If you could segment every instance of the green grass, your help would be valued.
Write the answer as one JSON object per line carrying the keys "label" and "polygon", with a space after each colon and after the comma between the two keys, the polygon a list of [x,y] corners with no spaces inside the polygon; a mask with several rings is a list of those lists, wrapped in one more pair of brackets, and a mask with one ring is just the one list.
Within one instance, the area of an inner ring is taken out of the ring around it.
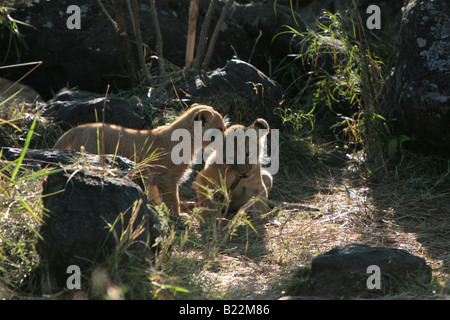
{"label": "green grass", "polygon": [[[0,273],[2,280],[0,288],[0,296],[8,297],[13,288],[20,288],[32,286],[28,279],[35,269],[37,261],[34,239],[39,236],[37,229],[42,220],[42,215],[44,211],[42,205],[39,184],[35,182],[55,170],[47,169],[37,172],[33,172],[20,169],[26,152],[31,142],[36,124],[38,118],[35,118],[27,133],[22,154],[18,159],[10,163],[5,163],[1,160],[0,173],[0,185],[2,209],[2,214],[0,222]],[[7,290],[8,286],[12,288]]]}
{"label": "green grass", "polygon": [[348,152],[363,149],[371,158],[380,153],[385,154],[388,149],[392,159],[398,153],[402,143],[407,140],[406,136],[396,132],[392,127],[393,120],[383,117],[382,104],[387,85],[386,77],[393,65],[396,51],[393,42],[394,34],[389,32],[389,26],[385,26],[385,31],[379,34],[365,30],[354,10],[341,13],[324,12],[317,22],[317,29],[304,32],[297,31],[296,26],[286,26],[286,33],[298,39],[293,48],[293,52],[282,61],[275,70],[274,76],[285,88],[289,97],[285,109],[281,111],[285,124],[290,130],[291,135],[296,140],[309,135],[314,146],[313,152],[332,151],[337,147]]}

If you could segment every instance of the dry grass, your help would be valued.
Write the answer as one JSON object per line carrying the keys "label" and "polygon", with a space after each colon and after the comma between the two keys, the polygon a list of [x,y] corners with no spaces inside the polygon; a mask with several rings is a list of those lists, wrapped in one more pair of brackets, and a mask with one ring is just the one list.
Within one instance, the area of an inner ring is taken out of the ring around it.
{"label": "dry grass", "polygon": [[[176,245],[171,248],[164,266],[173,269],[165,274],[153,274],[152,281],[190,288],[191,292],[182,296],[192,298],[237,299],[277,299],[284,295],[284,291],[300,267],[309,267],[312,258],[337,246],[358,242],[376,246],[383,246],[404,249],[425,259],[432,268],[435,281],[434,285],[409,288],[393,298],[398,299],[427,298],[437,298],[444,294],[449,294],[450,258],[450,216],[449,191],[444,188],[438,189],[431,188],[439,178],[435,177],[417,188],[411,179],[386,179],[375,183],[364,174],[362,163],[349,163],[343,168],[327,168],[306,174],[291,167],[289,173],[282,169],[275,177],[275,184],[270,196],[275,206],[265,217],[252,218],[251,222],[257,233],[244,223],[214,254],[207,252],[207,243],[211,240],[201,235],[201,226],[195,221],[187,235],[204,246],[193,245],[188,242],[181,246]],[[33,247],[33,231],[29,228],[38,226],[21,208],[15,208],[20,197],[39,198],[40,180],[35,180],[30,186],[25,180],[22,188],[33,192],[18,190],[14,193],[17,200],[2,198],[1,225],[4,257],[8,257],[9,261],[3,260],[2,289],[4,296],[20,296],[30,288],[23,288],[16,295],[9,288],[14,283],[26,283],[24,271],[33,272],[21,268],[24,259],[37,259]],[[9,246],[17,251],[7,254]],[[36,262],[25,261],[26,265],[33,266]],[[157,298],[165,298],[164,293]],[[181,295],[167,296],[175,298]],[[17,245],[21,240],[24,245]]]}
{"label": "dry grass", "polygon": [[300,267],[308,267],[313,257],[329,250],[336,246],[359,242],[375,246],[383,246],[404,249],[415,255],[425,258],[428,264],[433,268],[434,285],[418,285],[416,289],[408,287],[399,295],[388,297],[393,299],[434,298],[449,294],[450,260],[450,206],[448,202],[448,191],[431,193],[423,192],[412,192],[407,188],[411,181],[403,180],[395,182],[389,181],[374,183],[362,174],[361,167],[351,163],[344,169],[329,168],[321,172],[313,174],[307,179],[297,180],[290,171],[289,175],[281,173],[275,177],[275,184],[270,196],[276,205],[270,214],[263,219],[254,221],[258,234],[232,240],[216,259],[214,268],[210,268],[201,272],[201,277],[208,280],[208,286],[214,285],[212,291],[220,292],[225,298],[264,299],[276,299],[283,295],[293,276]]}
{"label": "dry grass", "polygon": [[[245,222],[229,235],[219,234],[220,239],[212,239],[203,233],[199,222],[188,213],[184,216],[186,221],[192,221],[187,232],[179,234],[167,233],[164,256],[159,257],[160,270],[128,277],[134,284],[145,279],[151,280],[148,284],[136,289],[138,296],[155,298],[276,299],[281,297],[299,268],[309,266],[313,257],[336,246],[357,242],[377,246],[400,248],[424,258],[433,269],[434,284],[405,289],[400,295],[391,298],[403,299],[420,298],[435,298],[450,292],[450,235],[449,170],[435,159],[405,153],[397,165],[390,168],[381,160],[379,166],[385,168],[372,176],[367,174],[366,164],[356,156],[341,167],[322,167],[310,170],[294,152],[289,147],[286,153],[296,160],[287,163],[282,161],[279,173],[274,176],[274,186],[268,198],[273,201],[273,210],[263,217],[251,217],[251,223],[255,230]],[[36,291],[36,279],[33,275],[38,264],[38,259],[34,245],[42,211],[41,196],[42,178],[34,179],[31,173],[25,173],[12,184],[5,176],[0,176],[0,291],[0,298],[24,298]],[[7,164],[0,162],[0,171]],[[114,270],[121,269],[116,262]],[[164,289],[176,286],[176,290]],[[148,291],[155,290],[154,295]]]}
{"label": "dry grass", "polygon": [[[250,217],[252,227],[245,223],[226,236],[224,232],[215,239],[204,233],[198,220],[187,212],[184,216],[189,225],[187,232],[179,234],[167,233],[165,251],[159,262],[162,271],[137,275],[152,282],[135,290],[142,296],[146,289],[145,297],[167,298],[250,299],[276,299],[281,297],[299,268],[308,267],[315,256],[338,246],[357,242],[377,246],[400,248],[424,258],[433,269],[434,283],[406,289],[392,299],[436,298],[450,293],[450,209],[448,183],[448,171],[431,169],[435,163],[424,157],[423,163],[404,162],[401,167],[387,168],[378,175],[368,176],[365,163],[356,157],[341,167],[324,167],[309,171],[294,164],[282,165],[278,174],[274,178],[274,185],[269,197],[273,202],[273,210],[263,217]],[[34,246],[42,206],[40,200],[42,180],[29,177],[30,173],[23,173],[11,187],[7,179],[0,179],[0,187],[8,192],[0,194],[0,298],[23,298],[36,291],[36,280],[33,274],[38,264],[38,259]],[[179,288],[177,290],[155,290],[155,286]],[[148,290],[154,290],[156,295],[148,294]],[[113,269],[121,269],[115,264]]]}

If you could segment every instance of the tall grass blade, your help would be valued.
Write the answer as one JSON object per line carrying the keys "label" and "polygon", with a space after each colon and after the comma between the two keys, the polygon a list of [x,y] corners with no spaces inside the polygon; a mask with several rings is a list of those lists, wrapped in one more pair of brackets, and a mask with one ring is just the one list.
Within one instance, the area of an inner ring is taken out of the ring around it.
{"label": "tall grass blade", "polygon": [[24,159],[29,146],[34,133],[35,126],[37,121],[37,117],[35,117],[31,126],[28,132],[24,146],[22,152],[20,156],[15,162],[15,167],[11,175],[11,181],[14,181],[17,174]]}

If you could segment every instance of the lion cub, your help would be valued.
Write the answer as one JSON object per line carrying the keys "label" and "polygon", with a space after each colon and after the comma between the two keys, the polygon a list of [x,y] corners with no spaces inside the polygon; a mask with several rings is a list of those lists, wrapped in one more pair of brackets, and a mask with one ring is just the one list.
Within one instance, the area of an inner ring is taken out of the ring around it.
{"label": "lion cub", "polygon": [[[265,139],[269,131],[269,124],[263,119],[259,118],[248,127],[241,125],[233,125],[226,130],[224,138],[224,147],[221,155],[218,150],[214,150],[208,159],[204,168],[198,175],[194,183],[194,187],[197,197],[196,207],[213,209],[217,207],[215,201],[221,201],[215,196],[218,189],[221,189],[221,184],[226,185],[227,191],[231,201],[228,208],[228,212],[232,213],[236,212],[243,206],[248,204],[251,211],[261,213],[266,211],[266,206],[262,201],[267,200],[269,191],[271,189],[273,181],[272,175],[266,170],[261,167],[261,160],[264,153]],[[251,199],[258,196],[261,201],[255,201],[253,204],[249,202]],[[215,191],[214,195],[210,194]],[[210,193],[209,197],[206,195]]]}
{"label": "lion cub", "polygon": [[[178,188],[180,181],[190,164],[182,162],[175,164],[172,160],[172,149],[181,142],[172,140],[172,133],[177,129],[190,134],[190,148],[191,154],[188,162],[190,161],[197,150],[208,146],[208,142],[201,138],[207,129],[219,129],[222,135],[226,128],[223,116],[209,106],[195,104],[178,117],[172,124],[161,126],[151,130],[138,130],[126,128],[120,126],[100,123],[93,123],[81,125],[71,129],[61,136],[54,146],[55,149],[67,150],[71,149],[78,150],[83,146],[87,152],[97,154],[99,149],[101,154],[114,154],[128,158],[139,164],[154,153],[158,153],[158,158],[150,163],[150,167],[145,173],[146,180],[145,184],[151,196],[156,198],[159,196],[173,214],[178,215],[180,211]],[[195,134],[200,134],[201,143],[194,143],[194,121],[201,121],[201,132]],[[149,187],[156,186],[157,190]]]}

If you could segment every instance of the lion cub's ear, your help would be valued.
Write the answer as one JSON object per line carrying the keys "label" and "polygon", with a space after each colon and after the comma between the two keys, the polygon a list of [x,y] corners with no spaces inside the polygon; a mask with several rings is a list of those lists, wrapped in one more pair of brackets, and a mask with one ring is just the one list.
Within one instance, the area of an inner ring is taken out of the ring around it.
{"label": "lion cub's ear", "polygon": [[263,131],[261,136],[264,136],[268,134],[270,129],[269,125],[267,121],[261,118],[259,118],[255,120],[250,127],[252,127],[256,129],[261,129],[266,131]]}
{"label": "lion cub's ear", "polygon": [[205,109],[203,110],[199,110],[194,116],[193,121],[202,121],[202,125],[205,126],[205,125],[210,123],[212,120],[214,116],[212,112],[209,110]]}

